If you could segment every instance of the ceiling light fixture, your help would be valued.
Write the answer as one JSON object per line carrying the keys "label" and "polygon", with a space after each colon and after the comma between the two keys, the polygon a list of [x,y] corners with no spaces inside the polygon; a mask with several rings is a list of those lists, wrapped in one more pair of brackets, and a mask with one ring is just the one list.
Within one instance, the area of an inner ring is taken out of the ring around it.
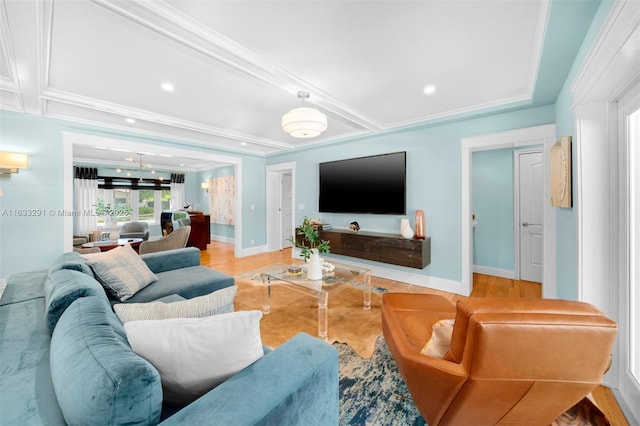
{"label": "ceiling light fixture", "polygon": [[167,92],[173,92],[175,89],[174,85],[172,83],[168,82],[165,82],[161,84],[162,91],[163,90]]}
{"label": "ceiling light fixture", "polygon": [[431,95],[435,93],[436,91],[436,87],[432,85],[428,85],[424,87],[423,92],[426,95]]}
{"label": "ceiling light fixture", "polygon": [[327,116],[323,113],[313,108],[304,107],[304,101],[309,98],[310,94],[304,91],[299,91],[296,96],[302,100],[302,106],[291,110],[282,116],[282,127],[284,131],[297,138],[310,138],[318,136],[327,129]]}
{"label": "ceiling light fixture", "polygon": [[130,124],[134,124],[136,121],[136,120],[132,118],[128,118],[124,120],[126,121],[124,122],[126,122]]}
{"label": "ceiling light fixture", "polygon": [[[116,172],[121,173],[127,171],[126,176],[133,176],[134,173],[140,175],[144,171],[148,171],[153,174],[155,174],[155,170],[152,169],[153,166],[150,164],[143,164],[142,159],[143,153],[137,153],[139,157],[138,160],[138,166],[137,170],[135,169],[129,169],[115,168]],[[128,157],[124,159],[129,162],[134,163],[136,159],[132,157]]]}

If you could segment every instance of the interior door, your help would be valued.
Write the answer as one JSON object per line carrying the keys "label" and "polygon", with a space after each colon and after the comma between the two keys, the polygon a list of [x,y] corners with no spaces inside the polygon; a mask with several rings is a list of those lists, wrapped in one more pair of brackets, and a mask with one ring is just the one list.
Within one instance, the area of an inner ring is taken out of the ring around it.
{"label": "interior door", "polygon": [[544,220],[544,173],[542,152],[532,152],[518,154],[519,168],[519,222],[520,280],[542,282],[543,272],[543,262],[544,246],[543,242]]}
{"label": "interior door", "polygon": [[288,240],[293,237],[293,220],[292,203],[293,199],[292,184],[292,175],[289,173],[284,173],[281,177],[281,203],[280,207],[281,211],[281,239],[283,248],[291,247],[292,245]]}

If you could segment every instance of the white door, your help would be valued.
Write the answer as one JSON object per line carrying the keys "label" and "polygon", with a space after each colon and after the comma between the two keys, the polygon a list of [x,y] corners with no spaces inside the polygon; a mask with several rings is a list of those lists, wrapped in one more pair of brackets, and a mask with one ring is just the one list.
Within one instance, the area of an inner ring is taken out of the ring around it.
{"label": "white door", "polygon": [[544,173],[542,152],[535,152],[517,153],[519,176],[519,217],[519,260],[520,280],[542,282],[544,246],[543,241],[544,219]]}
{"label": "white door", "polygon": [[293,219],[292,204],[293,200],[292,183],[292,175],[289,173],[284,173],[281,177],[281,203],[280,207],[281,213],[281,234],[280,238],[282,242],[282,248],[292,247],[292,245],[288,240],[293,237]]}

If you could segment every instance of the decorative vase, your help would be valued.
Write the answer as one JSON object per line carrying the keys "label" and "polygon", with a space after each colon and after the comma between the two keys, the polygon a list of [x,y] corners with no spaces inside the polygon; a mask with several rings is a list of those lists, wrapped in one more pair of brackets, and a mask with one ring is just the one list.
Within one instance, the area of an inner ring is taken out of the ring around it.
{"label": "decorative vase", "polygon": [[114,241],[119,239],[120,237],[119,231],[117,227],[117,226],[113,228],[112,229],[109,235],[109,240]]}
{"label": "decorative vase", "polygon": [[307,275],[308,279],[313,280],[322,280],[322,273],[323,260],[320,256],[318,251],[314,249],[315,250],[311,250],[311,255],[309,258]]}
{"label": "decorative vase", "polygon": [[424,240],[425,238],[425,225],[424,214],[423,210],[419,209],[416,211],[415,228],[415,238],[417,239]]}
{"label": "decorative vase", "polygon": [[406,219],[401,219],[400,234],[406,239],[412,239],[414,236],[414,232],[411,227],[408,219],[404,218]]}

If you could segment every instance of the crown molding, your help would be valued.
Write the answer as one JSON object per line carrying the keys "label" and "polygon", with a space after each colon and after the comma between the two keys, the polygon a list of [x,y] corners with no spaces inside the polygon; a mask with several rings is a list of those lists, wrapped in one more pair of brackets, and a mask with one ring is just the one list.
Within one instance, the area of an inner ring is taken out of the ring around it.
{"label": "crown molding", "polygon": [[[7,106],[12,110],[18,112],[24,112],[24,105],[21,88],[19,83],[15,53],[13,49],[13,41],[8,22],[5,0],[0,1],[0,58],[5,61],[9,74],[5,76],[0,76],[0,90],[10,92],[15,96],[16,102]],[[3,104],[6,99],[3,98]]]}
{"label": "crown molding", "polygon": [[[198,132],[239,142],[244,142],[271,148],[286,149],[294,147],[294,145],[262,138],[255,137],[240,133],[211,126],[208,126],[185,120],[176,119],[170,116],[148,112],[149,111],[124,106],[122,105],[58,90],[49,88],[41,93],[41,98],[48,101],[52,101],[125,117],[129,117],[140,120],[175,128]],[[54,114],[50,114],[45,111],[43,115],[51,117]]]}
{"label": "crown molding", "polygon": [[359,111],[349,106],[301,78],[287,71],[208,27],[165,2],[160,0],[149,2],[119,2],[112,0],[92,0],[93,2],[191,49],[192,49],[255,79],[273,86],[289,94],[295,99],[297,92],[301,89],[313,94],[313,100],[308,102],[325,110],[350,125],[373,131],[382,130],[383,126]]}

